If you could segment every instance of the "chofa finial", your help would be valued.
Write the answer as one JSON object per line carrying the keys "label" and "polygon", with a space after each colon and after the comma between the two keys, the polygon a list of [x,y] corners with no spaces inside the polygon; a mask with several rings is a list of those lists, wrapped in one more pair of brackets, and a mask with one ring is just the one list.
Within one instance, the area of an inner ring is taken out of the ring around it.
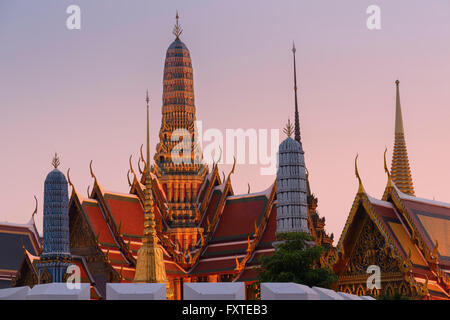
{"label": "chofa finial", "polygon": [[176,22],[175,26],[173,30],[173,33],[176,37],[176,39],[179,39],[179,37],[181,34],[183,30],[179,24],[179,19],[178,10],[176,13]]}
{"label": "chofa finial", "polygon": [[390,178],[390,173],[388,168],[386,159],[387,147],[385,148],[384,157],[384,169],[389,178]]}
{"label": "chofa finial", "polygon": [[355,158],[355,174],[357,178],[359,183],[358,192],[359,193],[363,193],[365,192],[363,187],[361,178],[360,177],[357,164],[357,160],[359,155],[357,154]]}
{"label": "chofa finial", "polygon": [[60,161],[58,156],[56,152],[52,160],[52,164],[55,169],[58,168],[59,164],[60,166]]}

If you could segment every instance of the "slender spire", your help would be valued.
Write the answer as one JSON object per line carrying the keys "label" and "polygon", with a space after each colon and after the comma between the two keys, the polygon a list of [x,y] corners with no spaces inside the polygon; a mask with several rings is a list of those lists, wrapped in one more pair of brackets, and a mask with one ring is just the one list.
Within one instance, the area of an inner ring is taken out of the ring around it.
{"label": "slender spire", "polygon": [[146,160],[147,164],[145,172],[145,184],[143,204],[144,210],[144,235],[142,240],[143,244],[138,250],[138,254],[134,282],[161,283],[166,283],[168,296],[172,295],[169,287],[165,267],[162,248],[158,243],[158,239],[156,229],[156,223],[154,211],[154,204],[152,192],[150,169],[149,133],[149,103],[148,90],[147,92],[146,98],[147,106],[147,158]]}
{"label": "slender spire", "polygon": [[399,85],[399,80],[397,80],[395,81],[396,87],[396,107],[395,126],[395,134],[400,133],[404,134],[403,122],[402,115],[400,100]]}
{"label": "slender spire", "polygon": [[298,108],[297,87],[296,68],[296,60],[295,55],[296,51],[295,44],[293,41],[293,46],[292,50],[293,54],[294,70],[294,83],[295,103],[295,140],[300,143],[301,143],[300,129],[299,117]]}
{"label": "slender spire", "polygon": [[401,106],[400,101],[399,84],[399,80],[395,80],[396,88],[396,104],[395,127],[395,138],[393,156],[392,161],[391,172],[392,180],[399,190],[407,194],[415,196],[414,190],[410,167],[407,153],[402,116]]}
{"label": "slender spire", "polygon": [[146,93],[147,112],[147,151],[147,158],[146,160],[147,164],[147,168],[150,168],[150,154],[149,129],[149,101],[148,89]]}
{"label": "slender spire", "polygon": [[173,33],[176,37],[176,39],[179,39],[179,37],[183,31],[183,30],[179,24],[179,19],[178,10],[176,13],[176,23],[173,30]]}

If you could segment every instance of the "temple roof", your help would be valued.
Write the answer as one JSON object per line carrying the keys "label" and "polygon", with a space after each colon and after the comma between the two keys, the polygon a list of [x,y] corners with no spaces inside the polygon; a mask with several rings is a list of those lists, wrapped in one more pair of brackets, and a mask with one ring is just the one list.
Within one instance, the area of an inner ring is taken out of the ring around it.
{"label": "temple roof", "polygon": [[450,229],[450,204],[419,198],[401,192],[392,181],[388,171],[388,182],[382,199],[377,199],[367,194],[362,187],[361,183],[337,246],[334,268],[339,273],[344,270],[357,236],[363,220],[361,215],[365,212],[372,221],[385,240],[387,247],[392,247],[391,256],[404,266],[404,271],[407,276],[409,263],[413,283],[430,283],[428,290],[433,298],[450,298],[449,294],[445,292],[450,284],[450,276],[449,272],[450,262],[449,252],[450,244],[448,237]]}
{"label": "temple roof", "polygon": [[0,223],[0,287],[10,285],[10,281],[15,275],[22,261],[24,254],[24,247],[31,255],[35,256],[39,255],[40,247],[40,239],[32,218],[28,223],[24,224],[1,222]]}

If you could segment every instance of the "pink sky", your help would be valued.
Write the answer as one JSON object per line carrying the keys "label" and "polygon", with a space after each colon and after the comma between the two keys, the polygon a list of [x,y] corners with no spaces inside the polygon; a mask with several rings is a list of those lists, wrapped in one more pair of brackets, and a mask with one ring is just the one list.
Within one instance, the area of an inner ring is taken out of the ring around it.
{"label": "pink sky", "polygon": [[[357,190],[357,183],[354,173],[354,156],[359,152],[359,168],[367,193],[381,198],[386,181],[383,165],[383,152],[387,145],[390,164],[394,138],[395,80],[399,77],[406,139],[416,196],[450,202],[448,191],[450,151],[449,145],[450,95],[450,3],[446,1],[276,1],[161,1],[154,4],[144,0],[127,3],[120,1],[0,1],[0,142],[1,146],[0,169],[0,221],[27,222],[34,208],[33,194],[39,198],[38,230],[42,230],[43,182],[51,168],[51,159],[55,151],[61,155],[61,170],[65,173],[70,166],[72,180],[80,193],[86,195],[87,186],[93,183],[88,169],[91,158],[97,178],[106,190],[129,192],[126,176],[130,153],[137,159],[140,144],[145,143],[145,90],[149,90],[151,98],[151,149],[154,153],[161,120],[162,77],[165,52],[174,37],[171,33],[177,8],[184,31],[181,37],[190,50],[194,69],[194,86],[198,119],[203,121],[204,128],[250,128],[261,129],[282,128],[289,117],[293,119],[294,104],[292,76],[292,40],[296,43],[301,133],[312,190],[319,199],[319,213],[326,218],[326,228],[338,240]],[[267,189],[276,176],[260,176],[258,165],[237,165],[232,181],[235,193],[246,193],[248,181],[253,192]],[[65,28],[66,6],[77,3],[82,9],[82,30],[70,31]],[[371,31],[366,28],[366,8],[372,3],[381,7],[382,30]],[[219,168],[227,173],[232,166],[224,165]]]}

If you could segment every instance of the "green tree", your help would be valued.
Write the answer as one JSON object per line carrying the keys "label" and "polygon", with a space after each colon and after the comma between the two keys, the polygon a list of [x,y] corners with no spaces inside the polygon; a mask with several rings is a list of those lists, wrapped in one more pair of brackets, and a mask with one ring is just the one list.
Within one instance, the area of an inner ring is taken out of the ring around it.
{"label": "green tree", "polygon": [[261,267],[261,271],[259,277],[259,282],[293,282],[310,286],[316,286],[326,288],[330,288],[333,284],[337,283],[338,278],[330,268],[322,268],[318,267],[318,262],[324,250],[322,246],[309,246],[312,240],[311,236],[305,233],[282,233],[276,237],[281,241],[276,246],[276,250],[273,255],[260,257]]}

